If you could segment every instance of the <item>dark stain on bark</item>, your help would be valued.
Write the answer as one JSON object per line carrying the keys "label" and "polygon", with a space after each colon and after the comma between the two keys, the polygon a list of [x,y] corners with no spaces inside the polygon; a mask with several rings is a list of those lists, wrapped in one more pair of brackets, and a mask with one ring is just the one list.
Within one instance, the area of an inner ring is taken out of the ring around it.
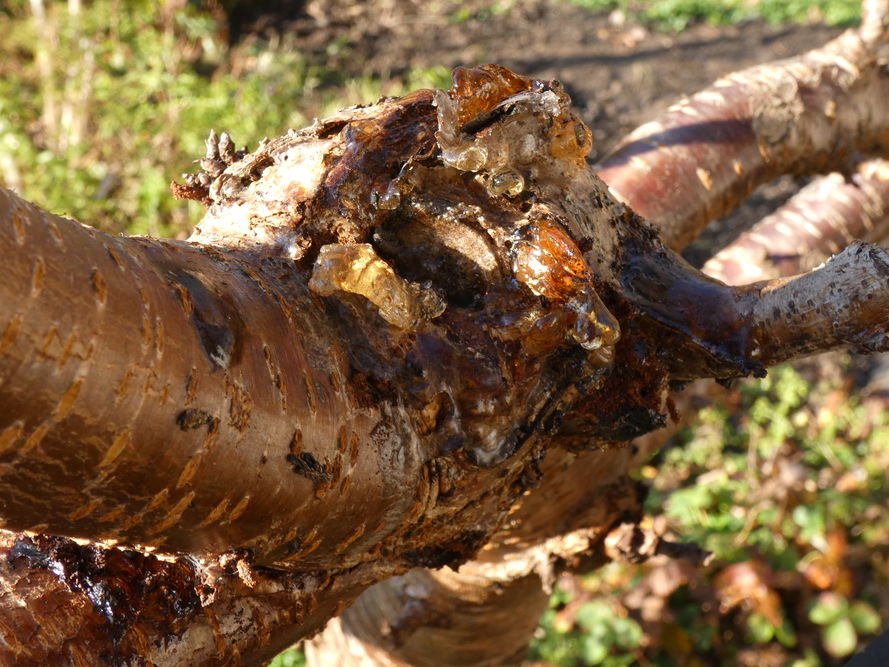
{"label": "dark stain on bark", "polygon": [[297,454],[288,454],[286,457],[287,462],[291,464],[293,472],[306,478],[317,484],[322,484],[330,482],[332,477],[326,466],[318,461],[311,453],[305,452]]}
{"label": "dark stain on bark", "polygon": [[195,572],[185,561],[166,562],[134,551],[79,545],[68,538],[37,536],[18,538],[12,548],[5,553],[6,566],[14,569],[24,567],[49,571],[75,595],[85,597],[97,614],[104,619],[104,630],[111,638],[113,654],[101,656],[111,664],[122,664],[134,656],[139,648],[128,641],[128,633],[134,626],[149,625],[159,641],[182,631],[187,623],[202,607],[195,589]]}
{"label": "dark stain on bark", "polygon": [[187,409],[177,414],[176,421],[181,430],[185,431],[198,429],[206,425],[212,431],[216,419],[209,413],[200,409]]}
{"label": "dark stain on bark", "polygon": [[[871,251],[869,253],[869,257],[874,264],[880,274],[885,278],[889,279],[889,266],[883,259],[880,254],[881,253]],[[869,250],[873,250],[870,247]]]}
{"label": "dark stain on bark", "polygon": [[167,268],[160,260],[159,266],[173,287],[179,291],[184,289],[191,306],[191,319],[205,353],[214,366],[221,369],[229,368],[239,360],[242,335],[245,327],[238,313],[238,308],[227,295],[217,290],[207,277],[197,275],[177,267]]}

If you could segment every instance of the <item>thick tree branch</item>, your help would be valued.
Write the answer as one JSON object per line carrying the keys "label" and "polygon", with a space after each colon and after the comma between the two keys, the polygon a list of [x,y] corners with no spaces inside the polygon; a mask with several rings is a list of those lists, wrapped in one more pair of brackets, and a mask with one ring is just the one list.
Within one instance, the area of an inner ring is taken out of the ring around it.
{"label": "thick tree branch", "polygon": [[[5,192],[0,199],[0,249],[11,260],[0,304],[0,439],[3,443],[0,496],[7,525],[202,556],[195,576],[235,563],[233,607],[219,614],[234,619],[255,601],[257,581],[275,582],[264,616],[324,591],[324,603],[304,617],[281,616],[270,644],[263,627],[222,626],[214,636],[253,652],[311,631],[363,587],[414,567],[458,566],[474,555],[511,516],[555,449],[583,452],[598,446],[603,484],[616,451],[607,447],[664,425],[673,380],[746,375],[785,354],[763,336],[772,327],[795,355],[849,342],[849,332],[868,326],[866,346],[881,347],[887,322],[877,315],[887,289],[879,270],[884,257],[869,248],[796,282],[733,289],[696,272],[660,242],[655,229],[614,201],[586,163],[591,134],[568,108],[568,99],[557,83],[526,80],[496,66],[457,71],[450,93],[426,91],[342,114],[259,146],[253,155],[236,154],[226,136],[210,138],[204,173],[176,190],[207,202],[209,212],[189,244],[111,238],[43,213]],[[576,505],[558,527],[585,544],[591,558],[608,526],[639,506],[639,497],[618,473],[613,503]],[[802,284],[829,294],[839,268],[852,289],[837,294],[827,310],[794,311]],[[811,337],[820,316],[835,330],[819,342]],[[172,632],[181,638],[204,626],[197,620]],[[83,601],[77,582],[65,578],[69,597]],[[552,457],[552,476],[566,460]]]}
{"label": "thick tree branch", "polygon": [[94,546],[82,546],[64,538],[22,537],[0,530],[0,637],[0,659],[5,664],[51,664],[94,665],[100,661],[116,664],[205,665],[263,663],[300,638],[320,630],[331,616],[341,613],[354,597],[379,577],[386,577],[385,568],[360,566],[334,576],[329,572],[290,573],[254,568],[233,557],[223,564],[195,562],[189,558],[169,562],[135,552]]}
{"label": "thick tree branch", "polygon": [[600,166],[600,175],[620,198],[645,218],[657,224],[667,245],[680,249],[696,237],[708,222],[735,208],[755,187],[785,173],[804,174],[848,169],[856,152],[884,154],[889,146],[889,111],[882,101],[889,93],[889,74],[875,54],[875,44],[862,38],[858,31],[848,31],[830,43],[799,57],[731,74],[671,108],[662,117],[636,128]]}
{"label": "thick tree branch", "polygon": [[[115,541],[168,551],[215,554],[235,548],[249,549],[259,561],[284,560],[310,548],[318,559],[329,558],[356,528],[342,532],[336,507],[363,502],[364,496],[401,498],[406,510],[415,500],[401,495],[417,484],[416,468],[388,472],[384,483],[370,449],[357,450],[383,419],[399,423],[386,405],[353,409],[362,396],[347,392],[349,373],[333,325],[308,295],[298,268],[286,267],[293,280],[271,287],[279,263],[250,264],[204,247],[138,238],[115,238],[42,212],[7,192],[0,192],[0,248],[9,262],[0,289],[2,340],[0,347],[0,437],[4,454],[0,493],[7,528]],[[396,450],[405,434],[393,426],[382,441]],[[364,519],[376,526],[384,516],[369,507]],[[354,486],[344,482],[357,468],[366,472]],[[307,458],[320,462],[316,471]]]}

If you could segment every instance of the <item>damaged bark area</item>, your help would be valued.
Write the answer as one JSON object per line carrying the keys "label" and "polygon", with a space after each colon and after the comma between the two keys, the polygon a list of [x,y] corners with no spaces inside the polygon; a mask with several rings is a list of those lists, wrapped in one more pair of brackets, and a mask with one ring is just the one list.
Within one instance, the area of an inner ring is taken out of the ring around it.
{"label": "damaged bark area", "polygon": [[[621,473],[608,480],[613,460],[635,455],[617,445],[667,424],[669,388],[697,378],[758,375],[776,361],[849,343],[869,351],[888,349],[889,255],[880,247],[858,244],[815,273],[795,279],[732,288],[697,271],[662,243],[655,228],[614,199],[586,162],[592,139],[559,83],[527,79],[494,65],[456,70],[451,91],[425,91],[352,109],[260,145],[252,154],[237,153],[228,135],[210,136],[202,171],[173,192],[205,203],[207,214],[187,243],[109,237],[0,193],[0,246],[13,261],[0,288],[0,496],[5,528],[103,542],[76,558],[98,565],[74,577],[56,542],[11,540],[1,572],[11,615],[21,579],[31,571],[79,611],[64,634],[35,624],[45,655],[95,657],[111,652],[124,661],[151,654],[166,662],[210,663],[226,659],[260,660],[320,627],[371,584],[415,568],[452,568],[519,542],[569,560],[600,553],[609,528],[641,508],[642,494]],[[180,581],[186,603],[177,622],[143,628],[138,612],[122,631],[105,614],[94,584],[127,557],[136,577],[158,570],[153,581]],[[597,506],[588,497],[545,534],[523,533],[519,516],[542,526],[531,490],[545,479],[566,481],[574,459],[588,461],[576,483],[595,475],[612,490]],[[439,613],[431,603],[392,627],[393,641],[405,643],[424,617]],[[1,624],[17,658],[28,651],[22,629],[5,620]],[[77,631],[78,623],[105,628],[106,644]],[[522,576],[547,581],[546,568],[519,566]],[[137,550],[175,560],[169,568]]]}
{"label": "damaged bark area", "polygon": [[[501,629],[497,620],[507,614],[517,629],[540,615],[533,603],[513,604],[513,596],[533,579],[545,593],[558,570],[589,571],[609,558],[640,560],[658,551],[699,563],[708,556],[692,545],[666,543],[656,535],[642,533],[629,503],[618,507],[609,499],[633,497],[622,474],[646,461],[680,425],[675,423],[633,441],[632,446],[615,450],[551,452],[542,463],[540,484],[524,496],[478,558],[460,569],[463,586],[435,585],[436,614],[405,641],[391,642],[388,623],[423,617],[409,592],[408,577],[397,577],[375,586],[306,647],[312,664],[363,664],[370,655],[375,663],[391,665],[454,664],[512,664],[519,660],[502,659],[522,643]],[[819,179],[773,216],[765,220],[706,265],[705,272],[732,285],[792,275],[816,267],[853,240],[878,241],[887,235],[885,180],[880,159],[863,162],[849,182],[840,173]],[[728,190],[702,187],[712,169],[719,170],[726,164],[724,138],[706,118],[708,114],[743,119],[743,106],[749,103],[740,95],[699,95],[683,104],[683,114],[672,111],[657,120],[664,135],[684,138],[643,147],[641,159],[621,160],[621,152],[602,163],[610,183],[620,182],[629,201],[658,189],[657,205],[674,217],[662,230],[675,248],[698,233],[702,220],[694,216],[715,202],[728,211],[757,183],[738,168],[727,176],[739,182]],[[777,160],[753,174],[759,179],[791,169],[799,173],[826,167],[795,142],[810,135],[805,114],[788,120],[788,131],[775,147],[778,157],[792,151],[798,158],[794,161]],[[883,0],[864,4],[865,21],[858,36],[853,30],[844,39],[875,46],[885,32],[887,5]],[[800,66],[791,60],[736,73],[731,79],[736,88],[786,76],[786,69]],[[859,70],[841,67],[847,88],[859,74],[864,80],[882,76],[870,53],[856,52],[870,62]],[[462,627],[482,625],[499,639],[483,645],[466,640]],[[713,384],[703,380],[672,399],[681,406],[703,392],[712,393]],[[659,160],[667,180],[650,179],[647,164]],[[836,48],[816,51],[821,65],[829,71]],[[831,96],[832,74],[815,81],[829,90],[814,93],[824,99]],[[865,112],[861,127],[878,128],[882,122]],[[750,132],[750,150],[745,155],[757,155],[755,136]],[[611,513],[604,516],[589,509],[611,507]],[[843,169],[848,165],[845,158],[828,168]],[[485,594],[494,581],[499,595]],[[485,578],[473,577],[483,562]],[[737,155],[744,148],[733,144]],[[691,178],[681,176],[690,168]],[[760,99],[767,107],[769,96]]]}

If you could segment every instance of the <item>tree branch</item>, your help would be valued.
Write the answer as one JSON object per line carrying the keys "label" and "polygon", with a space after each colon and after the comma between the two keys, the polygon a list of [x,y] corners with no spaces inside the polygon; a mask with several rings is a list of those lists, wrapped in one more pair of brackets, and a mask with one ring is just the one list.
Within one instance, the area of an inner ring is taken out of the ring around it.
{"label": "tree branch", "polygon": [[828,261],[821,269],[789,279],[781,279],[750,287],[758,293],[758,299],[752,303],[751,355],[770,365],[832,347],[846,345],[859,352],[869,353],[889,350],[889,254],[883,247],[856,242]]}
{"label": "tree branch", "polygon": [[800,273],[814,268],[855,240],[879,243],[889,236],[889,165],[883,160],[876,159],[861,163],[849,179],[835,173],[817,178],[772,214],[767,216],[706,262],[702,270],[709,275],[716,276],[730,284],[739,284]]}
{"label": "tree branch", "polygon": [[[600,446],[603,476],[619,450],[607,448],[665,424],[672,381],[754,373],[783,353],[764,336],[771,327],[795,355],[848,342],[848,333],[865,324],[872,348],[887,324],[877,316],[887,288],[879,272],[883,256],[864,247],[869,262],[850,259],[799,280],[827,294],[841,277],[850,285],[823,313],[794,313],[795,283],[730,288],[695,271],[661,243],[654,228],[609,198],[606,186],[585,164],[591,139],[558,83],[525,80],[500,67],[458,69],[450,93],[424,91],[339,115],[262,145],[253,155],[237,154],[224,135],[210,139],[201,174],[175,189],[208,204],[208,213],[189,244],[107,237],[0,193],[0,249],[10,261],[0,300],[0,438],[3,444],[0,495],[8,527],[53,532],[201,556],[195,575],[234,564],[233,578],[251,590],[267,579],[276,603],[260,609],[271,618],[296,601],[323,595],[319,609],[300,619],[283,615],[275,636],[292,640],[347,604],[363,587],[414,567],[457,567],[479,551],[541,477],[541,465],[557,447],[579,453]],[[560,528],[596,551],[603,531],[640,500],[620,473],[613,479],[614,501],[562,517]],[[262,625],[246,630],[233,621],[215,635],[253,652],[266,642]],[[221,617],[235,619],[256,602],[254,592],[236,588]],[[819,342],[810,337],[820,317],[849,319]],[[64,580],[70,595],[85,605],[76,581]],[[262,566],[289,570],[278,578]]]}
{"label": "tree branch", "polygon": [[[308,295],[298,267],[287,266],[290,283],[272,282],[280,261],[254,265],[205,247],[139,238],[115,238],[44,212],[0,190],[0,249],[9,262],[0,289],[0,440],[4,457],[0,489],[6,527],[200,554],[216,554],[235,548],[250,549],[259,562],[287,559],[306,549],[328,559],[354,530],[340,527],[335,509],[340,503],[361,504],[365,495],[392,497],[417,486],[416,468],[388,473],[389,492],[361,475],[354,486],[344,483],[356,467],[377,470],[379,459],[353,442],[367,440],[383,418],[396,422],[385,405],[356,412],[353,407],[362,397],[344,391],[350,377],[334,325]],[[393,426],[385,439],[394,448],[405,434]],[[375,526],[383,517],[370,506],[364,519]],[[309,457],[320,462],[321,472],[305,469]],[[326,544],[317,543],[321,532],[329,536]]]}
{"label": "tree branch", "polygon": [[663,116],[634,130],[599,167],[600,174],[616,194],[636,212],[657,224],[667,245],[680,249],[694,239],[708,222],[734,209],[755,187],[782,174],[805,174],[848,169],[854,153],[885,153],[889,144],[889,111],[881,102],[889,93],[889,74],[875,55],[875,45],[853,30],[802,56],[781,62],[763,65],[729,75],[668,110]]}

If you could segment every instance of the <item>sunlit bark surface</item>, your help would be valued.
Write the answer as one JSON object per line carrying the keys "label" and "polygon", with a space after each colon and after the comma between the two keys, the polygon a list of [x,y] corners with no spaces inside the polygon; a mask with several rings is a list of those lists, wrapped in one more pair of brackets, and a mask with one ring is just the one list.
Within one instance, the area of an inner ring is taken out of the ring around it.
{"label": "sunlit bark surface", "polygon": [[[99,659],[188,664],[265,660],[289,643],[317,631],[372,584],[403,574],[371,604],[392,608],[380,648],[403,647],[407,661],[423,664],[422,647],[437,643],[455,646],[451,664],[491,662],[490,646],[468,638],[488,616],[504,643],[497,660],[520,653],[557,568],[633,554],[633,528],[611,531],[639,514],[645,491],[625,475],[648,445],[620,446],[669,423],[671,389],[695,379],[761,375],[768,364],[838,346],[874,351],[888,348],[889,255],[879,246],[857,243],[814,273],[734,288],[696,271],[662,243],[655,228],[618,202],[586,162],[591,138],[558,83],[528,80],[496,66],[457,70],[450,92],[426,91],[341,113],[241,154],[227,135],[211,136],[201,172],[173,190],[207,205],[207,215],[187,243],[109,237],[0,191],[0,247],[7,260],[0,288],[0,503],[6,534],[0,626],[3,659],[93,663]],[[510,630],[496,619],[504,599],[528,611]],[[462,622],[443,621],[457,609]]]}
{"label": "sunlit bark surface", "polygon": [[[498,581],[500,596],[480,598],[476,611],[488,613],[495,619],[501,610],[511,610],[516,627],[537,617],[536,607],[512,605],[508,581],[523,589],[529,572],[537,572],[540,588],[546,591],[559,569],[588,570],[601,555],[604,540],[583,541],[594,529],[547,549],[540,537],[567,532],[566,522],[581,504],[605,506],[609,481],[651,457],[681,422],[672,422],[666,427],[634,440],[633,447],[616,452],[553,453],[544,461],[542,483],[525,497],[504,528],[491,541],[498,549],[487,548],[482,556],[489,581]],[[818,168],[850,171],[818,178],[789,202],[707,262],[703,270],[714,278],[738,285],[812,270],[855,239],[878,242],[889,236],[885,167],[881,159],[868,160],[852,169],[844,158],[839,163]],[[682,136],[688,141],[654,145],[624,142],[639,151],[643,159],[627,159],[628,149],[621,149],[601,165],[610,184],[619,183],[626,201],[645,201],[656,189],[668,239],[678,248],[694,237],[709,218],[699,212],[718,205],[723,212],[732,208],[759,182],[738,169],[727,177],[738,181],[723,193],[705,185],[706,176],[726,162],[723,136],[708,122],[697,122],[699,105],[716,116],[737,117],[739,97],[703,94],[683,103],[683,113],[673,110],[657,121],[666,136]],[[337,658],[347,664],[363,664],[369,654],[382,664],[434,664],[435,659],[466,664],[507,664],[515,643],[502,641],[493,621],[486,645],[478,645],[471,660],[453,650],[455,644],[442,628],[481,623],[478,616],[467,613],[464,601],[474,596],[464,588],[448,597],[449,589],[439,586],[436,593],[451,602],[437,601],[436,608],[449,610],[411,626],[417,644],[425,647],[419,653],[406,644],[402,633],[394,642],[388,624],[423,617],[425,588],[417,595],[403,576],[376,585],[306,647],[313,665]],[[888,2],[865,2],[865,20],[860,34],[843,37],[872,50],[884,36]],[[789,66],[800,68],[798,60],[733,74],[731,81],[751,84],[761,78],[781,79]],[[712,383],[698,382],[674,399],[678,412],[687,418],[695,400],[717,388]],[[648,179],[649,162],[666,165],[672,178],[663,183]],[[761,180],[788,169],[789,163],[773,163],[757,175]],[[802,164],[791,166],[804,174],[813,169],[809,156],[799,151]],[[693,549],[668,550],[673,556],[698,558]],[[461,568],[470,587],[476,563]],[[399,605],[379,605],[380,596],[401,601]],[[805,130],[792,130],[781,141],[806,134]],[[644,136],[652,126],[646,125],[631,136]],[[611,523],[599,520],[599,535]],[[612,477],[601,479],[603,467],[609,470]],[[690,177],[673,178],[685,169]],[[790,122],[809,122],[799,116]],[[580,525],[598,525],[593,520]]]}

